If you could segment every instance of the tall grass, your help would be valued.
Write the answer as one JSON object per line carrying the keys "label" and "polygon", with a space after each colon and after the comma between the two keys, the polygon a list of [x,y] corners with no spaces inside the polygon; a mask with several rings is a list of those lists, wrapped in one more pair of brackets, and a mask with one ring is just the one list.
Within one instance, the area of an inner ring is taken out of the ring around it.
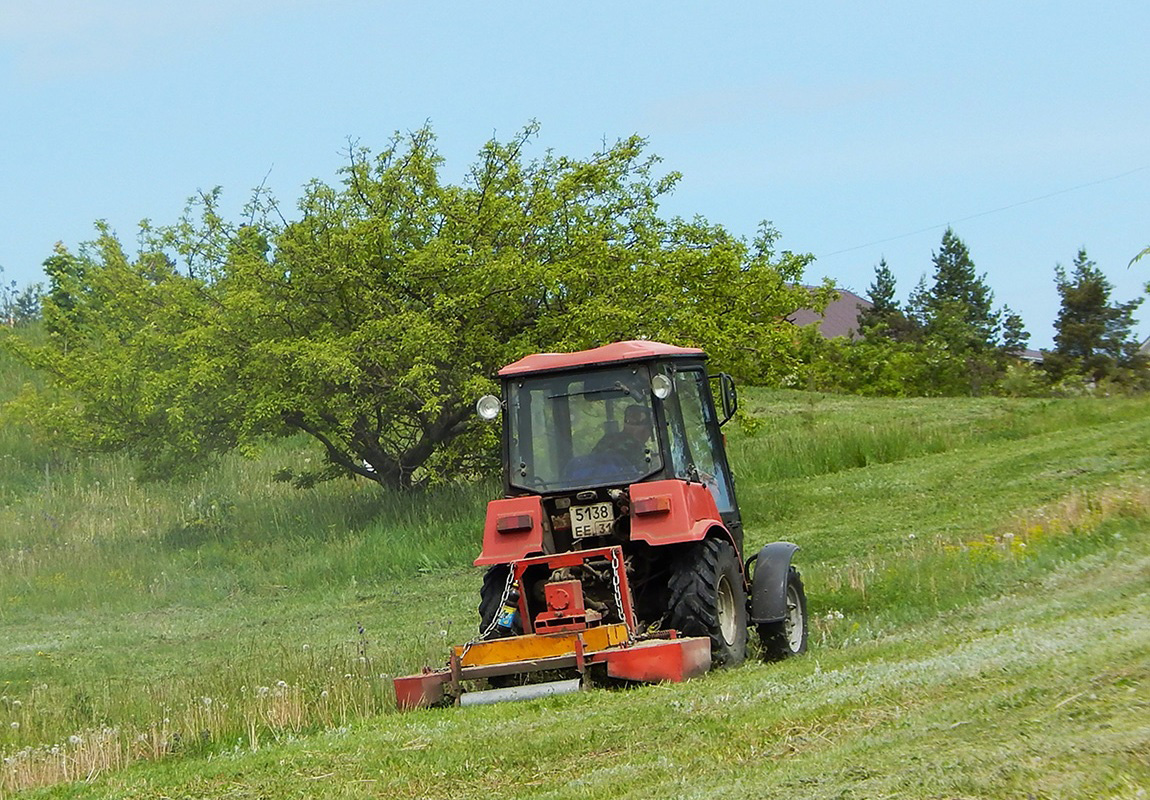
{"label": "tall grass", "polygon": [[787,391],[750,391],[744,404],[751,423],[733,430],[728,441],[729,454],[740,481],[757,484],[820,475],[898,461],[983,444],[1021,439],[1062,430],[1145,419],[1147,404],[1144,397],[1050,399],[1008,398],[972,399],[959,400],[866,398],[833,396]]}

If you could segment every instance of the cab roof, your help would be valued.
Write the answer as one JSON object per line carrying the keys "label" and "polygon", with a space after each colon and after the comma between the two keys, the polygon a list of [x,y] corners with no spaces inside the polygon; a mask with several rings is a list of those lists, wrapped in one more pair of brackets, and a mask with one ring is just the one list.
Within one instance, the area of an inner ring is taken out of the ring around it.
{"label": "cab roof", "polygon": [[555,371],[638,360],[667,357],[704,357],[704,352],[697,348],[686,348],[658,342],[643,340],[630,340],[572,353],[545,353],[529,355],[502,368],[499,372],[500,377],[522,374]]}

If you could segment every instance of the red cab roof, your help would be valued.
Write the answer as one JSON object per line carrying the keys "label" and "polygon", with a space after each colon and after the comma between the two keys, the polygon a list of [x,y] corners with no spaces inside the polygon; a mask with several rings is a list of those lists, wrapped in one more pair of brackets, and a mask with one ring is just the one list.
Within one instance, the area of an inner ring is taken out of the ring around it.
{"label": "red cab roof", "polygon": [[685,348],[658,342],[642,340],[632,340],[619,342],[587,350],[570,353],[546,353],[530,355],[508,365],[499,371],[500,376],[560,370],[626,361],[669,356],[703,356],[703,350],[696,348]]}

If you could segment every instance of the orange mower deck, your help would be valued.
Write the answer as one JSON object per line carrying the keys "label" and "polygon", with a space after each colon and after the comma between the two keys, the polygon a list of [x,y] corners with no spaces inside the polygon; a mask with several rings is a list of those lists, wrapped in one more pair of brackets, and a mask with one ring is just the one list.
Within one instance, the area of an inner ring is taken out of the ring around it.
{"label": "orange mower deck", "polygon": [[[469,695],[490,694],[502,699],[515,699],[577,689],[586,682],[588,666],[604,664],[608,677],[637,682],[682,681],[702,674],[710,668],[710,641],[704,637],[679,637],[674,630],[643,636],[635,635],[635,623],[625,571],[621,567],[621,550],[617,546],[520,560],[511,565],[515,581],[532,565],[545,564],[552,569],[576,566],[597,557],[609,561],[618,579],[622,622],[598,625],[597,615],[585,611],[577,582],[565,581],[548,584],[547,610],[528,621],[525,598],[519,600],[525,631],[522,635],[486,640],[452,648],[447,667],[394,679],[397,707],[402,710],[461,702]],[[575,670],[580,677],[553,690],[464,693],[463,682],[553,670]]]}

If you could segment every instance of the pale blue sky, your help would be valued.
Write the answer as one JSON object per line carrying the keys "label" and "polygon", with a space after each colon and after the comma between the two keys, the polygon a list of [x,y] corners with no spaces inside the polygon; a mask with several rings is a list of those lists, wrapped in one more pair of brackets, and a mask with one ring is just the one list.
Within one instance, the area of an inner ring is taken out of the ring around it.
{"label": "pale blue sky", "polygon": [[[219,184],[233,209],[265,178],[287,208],[310,177],[334,181],[349,138],[376,149],[393,133],[433,124],[450,179],[462,174],[484,140],[510,137],[532,118],[543,125],[536,146],[586,157],[602,144],[637,132],[684,180],[664,206],[668,213],[703,216],[749,238],[762,218],[774,221],[786,248],[819,256],[809,273],[864,294],[883,255],[898,279],[901,300],[925,273],[947,223],[963,238],[996,296],[1022,314],[1035,346],[1050,346],[1057,306],[1052,269],[1084,246],[1115,285],[1114,299],[1132,299],[1150,277],[1150,262],[1126,265],[1150,240],[1150,2],[742,2],[366,2],[351,0],[205,0],[171,3],[156,0],[0,0],[0,267],[21,283],[40,279],[39,266],[58,239],[73,247],[93,235],[92,221],[104,218],[130,243],[139,219],[175,222],[188,196]],[[1150,334],[1149,306],[1139,313],[1141,337]]]}

